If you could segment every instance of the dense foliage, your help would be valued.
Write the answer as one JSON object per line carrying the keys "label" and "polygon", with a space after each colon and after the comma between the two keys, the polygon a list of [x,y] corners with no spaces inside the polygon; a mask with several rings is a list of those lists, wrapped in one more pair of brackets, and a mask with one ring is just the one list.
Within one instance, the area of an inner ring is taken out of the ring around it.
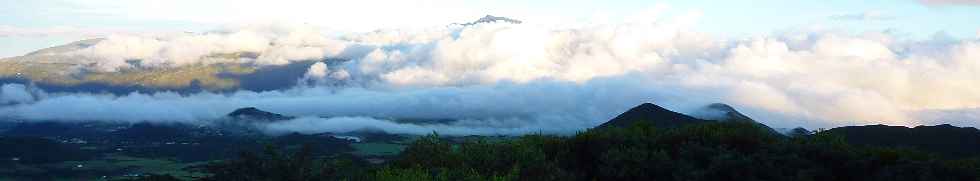
{"label": "dense foliage", "polygon": [[357,162],[355,157],[348,155],[344,155],[331,158],[315,158],[313,152],[312,146],[306,145],[299,150],[292,154],[285,154],[281,153],[274,148],[270,146],[261,154],[256,154],[249,152],[243,152],[239,159],[216,163],[206,166],[205,170],[213,175],[201,180],[213,180],[217,181],[228,180],[293,180],[297,181],[308,180],[340,180],[346,178],[350,178],[363,174],[362,168],[367,168],[362,162]]}
{"label": "dense foliage", "polygon": [[28,163],[52,163],[70,160],[79,160],[88,159],[96,155],[89,151],[79,149],[70,145],[64,145],[52,140],[48,139],[32,137],[4,137],[0,136],[0,162],[0,169],[4,169],[4,167],[11,166],[13,162]]}
{"label": "dense foliage", "polygon": [[912,128],[900,126],[871,125],[865,126],[850,126],[831,129],[827,132],[845,137],[848,143],[856,145],[865,145],[914,148],[934,153],[938,153],[948,157],[957,158],[976,156],[980,153],[980,130],[970,127],[962,128],[946,124],[947,125],[925,126],[919,126]]}
{"label": "dense foliage", "polygon": [[238,159],[211,166],[212,177],[205,180],[454,180],[977,180],[980,175],[980,159],[951,160],[914,150],[853,146],[846,143],[842,137],[826,133],[794,137],[778,135],[757,124],[726,122],[698,124],[671,129],[659,129],[642,123],[626,128],[615,127],[590,130],[570,137],[530,135],[515,139],[495,142],[480,140],[454,144],[434,134],[417,140],[394,161],[381,165],[369,166],[355,159],[309,159],[307,151],[301,151],[291,156],[283,156],[272,151],[263,155],[247,154]]}

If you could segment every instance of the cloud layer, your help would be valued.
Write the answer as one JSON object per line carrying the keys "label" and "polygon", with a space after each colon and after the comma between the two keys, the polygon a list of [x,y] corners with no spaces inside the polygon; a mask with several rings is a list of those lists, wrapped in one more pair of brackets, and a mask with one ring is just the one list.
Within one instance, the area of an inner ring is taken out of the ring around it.
{"label": "cloud layer", "polygon": [[[226,63],[252,63],[260,65],[281,65],[296,61],[308,60],[337,55],[339,50],[343,50],[345,42],[337,42],[333,39],[327,39],[318,29],[308,26],[264,25],[256,26],[230,27],[226,29],[204,33],[193,33],[189,32],[176,34],[136,35],[119,34],[111,35],[93,46],[55,55],[67,57],[73,62],[93,71],[111,72],[127,69],[154,68],[163,68],[205,64]],[[141,60],[138,66],[129,62],[129,60]],[[244,56],[250,54],[258,54],[258,57]]]}
{"label": "cloud layer", "polygon": [[[906,40],[888,33],[795,32],[743,39],[719,39],[691,30],[687,19],[663,21],[554,27],[534,24],[487,24],[413,30],[386,30],[330,36],[316,29],[301,27],[243,27],[211,33],[181,35],[169,38],[114,36],[88,49],[95,69],[110,71],[126,68],[125,59],[143,58],[149,66],[179,66],[224,61],[260,64],[284,64],[299,60],[337,58],[350,61],[331,60],[311,66],[298,87],[279,91],[181,95],[170,93],[113,95],[37,93],[28,86],[5,84],[0,100],[12,105],[0,107],[0,114],[28,120],[64,120],[167,121],[190,122],[215,119],[237,108],[249,106],[303,118],[269,126],[272,130],[310,132],[373,128],[402,133],[426,133],[435,130],[457,134],[515,134],[531,132],[574,132],[597,125],[623,111],[644,102],[653,102],[683,112],[694,112],[697,107],[716,102],[727,103],[773,127],[822,127],[869,124],[917,125],[949,122],[964,126],[976,126],[980,101],[980,41],[938,38],[933,40]],[[422,125],[398,124],[387,120],[396,118],[464,120],[450,125]],[[208,55],[241,51],[262,52],[255,59],[199,59]]]}

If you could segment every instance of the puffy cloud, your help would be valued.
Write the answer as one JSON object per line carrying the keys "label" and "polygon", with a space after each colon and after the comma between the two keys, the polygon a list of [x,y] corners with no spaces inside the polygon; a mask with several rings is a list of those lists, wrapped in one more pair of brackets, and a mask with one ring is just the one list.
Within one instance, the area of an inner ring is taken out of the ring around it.
{"label": "puffy cloud", "polygon": [[328,86],[341,84],[350,78],[350,74],[345,70],[331,70],[327,67],[326,63],[321,62],[317,62],[310,66],[304,76],[297,81],[299,81],[297,85],[316,86]]}
{"label": "puffy cloud", "polygon": [[[257,26],[234,27],[222,30],[205,33],[138,35],[114,34],[107,37],[93,46],[66,53],[61,55],[70,57],[76,63],[98,71],[116,71],[129,68],[161,68],[203,64],[226,63],[254,63],[260,65],[279,65],[291,63],[291,61],[317,59],[338,54],[347,45],[337,40],[329,39],[314,27],[299,25],[255,25]],[[129,60],[140,60],[138,67]],[[258,57],[250,57],[249,54],[256,54]]]}
{"label": "puffy cloud", "polygon": [[328,69],[325,63],[319,62],[312,64],[308,69],[307,72],[304,76],[304,78],[311,79],[323,79],[327,77],[328,73]]}
{"label": "puffy cloud", "polygon": [[[144,57],[153,65],[176,66],[194,63],[167,59],[240,51],[256,51],[264,54],[251,61],[261,64],[278,64],[303,59],[342,58],[313,64],[299,81],[312,83],[286,90],[263,92],[240,91],[228,94],[205,93],[186,95],[167,93],[122,95],[74,94],[51,95],[31,103],[0,108],[0,113],[28,119],[45,120],[193,121],[215,119],[239,107],[253,106],[303,118],[269,126],[269,130],[320,131],[339,131],[372,127],[400,133],[427,133],[433,130],[464,134],[514,134],[539,131],[554,132],[574,132],[596,125],[641,102],[653,102],[685,113],[713,102],[729,103],[749,115],[775,127],[821,127],[880,123],[900,125],[936,123],[930,120],[972,119],[976,117],[980,103],[980,41],[939,38],[923,41],[907,40],[882,32],[855,34],[832,32],[812,32],[743,39],[719,39],[690,30],[686,20],[613,24],[596,24],[556,28],[542,25],[497,23],[416,30],[386,30],[330,36],[287,28],[259,31],[247,28],[214,34],[190,35],[161,40],[142,38],[108,40],[103,49],[128,44],[144,46],[135,53],[115,55],[96,46],[93,50],[109,57]],[[463,121],[446,125],[427,125],[396,124],[388,120],[397,118],[454,119]],[[954,122],[966,126],[977,126],[976,122]],[[49,114],[48,110],[63,110],[65,114]]]}

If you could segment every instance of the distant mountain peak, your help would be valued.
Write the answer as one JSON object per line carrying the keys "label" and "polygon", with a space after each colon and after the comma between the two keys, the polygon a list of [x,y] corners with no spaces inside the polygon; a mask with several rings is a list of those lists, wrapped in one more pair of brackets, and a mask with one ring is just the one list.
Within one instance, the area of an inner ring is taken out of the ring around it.
{"label": "distant mountain peak", "polygon": [[707,106],[706,107],[719,110],[726,111],[736,112],[736,110],[732,107],[729,105],[722,103],[712,103],[714,104],[710,104]]}
{"label": "distant mountain peak", "polygon": [[278,121],[293,119],[293,117],[283,115],[275,113],[264,111],[254,107],[248,107],[244,108],[240,108],[228,114],[227,116],[234,119],[246,120],[261,121],[271,122]]}
{"label": "distant mountain peak", "polygon": [[706,117],[702,117],[702,119],[706,119],[720,121],[750,122],[754,123],[758,122],[751,118],[741,113],[731,106],[723,103],[714,103],[704,107],[702,111],[705,112],[713,112],[716,114]]}
{"label": "distant mountain peak", "polygon": [[95,38],[93,39],[89,39],[77,41],[66,44],[47,48],[38,50],[24,55],[25,56],[43,55],[50,54],[55,54],[66,53],[83,49],[88,48],[97,44],[105,40],[105,38]]}
{"label": "distant mountain peak", "polygon": [[523,22],[522,21],[505,17],[500,17],[491,15],[487,15],[475,21],[469,23],[461,24],[464,26],[469,26],[484,23],[493,23],[499,21],[515,24],[520,24]]}
{"label": "distant mountain peak", "polygon": [[617,127],[623,127],[630,126],[639,122],[649,122],[652,126],[664,128],[676,127],[688,124],[709,122],[708,121],[696,118],[669,110],[660,106],[650,103],[645,103],[630,109],[598,127],[598,128]]}

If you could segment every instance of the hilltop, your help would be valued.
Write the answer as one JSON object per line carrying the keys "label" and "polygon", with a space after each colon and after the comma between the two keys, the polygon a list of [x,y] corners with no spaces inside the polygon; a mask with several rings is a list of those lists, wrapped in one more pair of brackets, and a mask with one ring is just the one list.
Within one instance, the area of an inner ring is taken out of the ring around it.
{"label": "hilltop", "polygon": [[505,17],[499,17],[491,15],[487,15],[475,21],[467,23],[462,24],[460,25],[466,26],[470,26],[485,23],[489,23],[502,22],[514,24],[519,24],[523,23],[522,21]]}
{"label": "hilltop", "polygon": [[238,120],[252,121],[265,122],[272,122],[292,119],[295,117],[281,115],[281,114],[274,113],[261,110],[254,107],[248,107],[244,108],[240,108],[228,114],[227,117]]}
{"label": "hilltop", "polygon": [[597,127],[597,128],[620,127],[624,127],[631,126],[640,122],[645,122],[656,127],[677,127],[690,124],[704,123],[709,121],[696,118],[669,110],[651,103],[644,103],[629,110],[608,121]]}

